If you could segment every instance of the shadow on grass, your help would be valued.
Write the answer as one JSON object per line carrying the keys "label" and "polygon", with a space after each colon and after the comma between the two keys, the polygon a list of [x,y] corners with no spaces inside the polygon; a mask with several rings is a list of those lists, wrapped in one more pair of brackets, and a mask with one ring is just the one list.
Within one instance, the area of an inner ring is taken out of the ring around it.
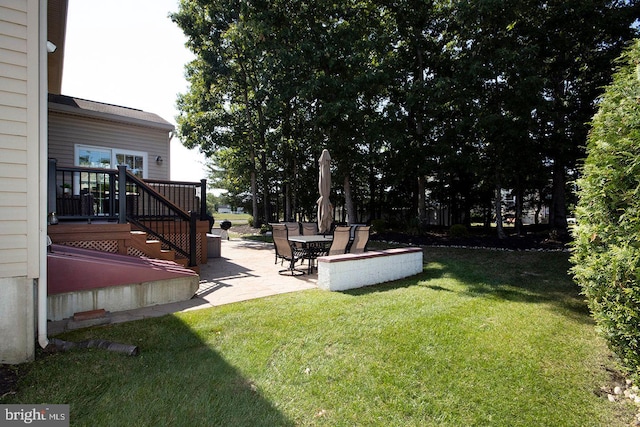
{"label": "shadow on grass", "polygon": [[93,338],[138,345],[141,353],[136,357],[94,349],[74,350],[68,352],[44,355],[27,367],[19,391],[6,403],[45,402],[70,404],[72,425],[129,425],[150,426],[167,425],[182,426],[203,425],[290,426],[295,425],[263,396],[258,386],[228,362],[206,342],[220,335],[221,331],[213,329],[193,331],[176,316],[166,316],[161,318],[124,323],[101,328],[88,329],[60,335],[61,339],[75,342]]}
{"label": "shadow on grass", "polygon": [[[361,295],[414,286],[421,286],[437,292],[460,292],[472,297],[494,298],[498,300],[537,304],[548,304],[564,314],[579,322],[592,323],[588,307],[580,293],[579,287],[571,279],[568,272],[570,266],[567,253],[557,252],[515,252],[452,248],[426,248],[425,253],[425,264],[422,273],[409,278],[374,286],[345,291],[347,295]],[[435,282],[448,277],[463,285],[454,289]]]}
{"label": "shadow on grass", "polygon": [[439,286],[435,285],[427,285],[424,287],[437,291],[454,292],[453,290]]}

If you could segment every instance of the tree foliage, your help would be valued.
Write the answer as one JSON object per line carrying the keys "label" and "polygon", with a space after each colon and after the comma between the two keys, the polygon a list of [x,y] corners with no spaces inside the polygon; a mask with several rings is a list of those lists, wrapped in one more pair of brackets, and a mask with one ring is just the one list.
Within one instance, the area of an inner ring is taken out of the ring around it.
{"label": "tree foliage", "polygon": [[619,55],[624,44],[636,33],[631,24],[638,15],[639,1],[575,0],[564,1],[498,0],[475,2],[456,0],[359,0],[302,2],[294,0],[181,0],[179,11],[171,16],[189,38],[187,44],[197,57],[186,69],[191,89],[178,97],[178,129],[184,144],[221,159],[231,155],[241,158],[224,160],[229,182],[241,182],[248,187],[232,191],[250,194],[254,217],[265,221],[313,215],[317,184],[317,160],[325,147],[333,154],[333,200],[338,218],[358,223],[373,219],[430,221],[429,208],[447,209],[450,223],[470,224],[472,212],[480,212],[489,223],[492,203],[502,188],[512,188],[521,211],[525,200],[552,205],[556,227],[565,227],[566,175],[574,169],[586,136],[586,122],[593,114],[600,88],[610,80],[610,61]]}
{"label": "tree foliage", "polygon": [[580,198],[577,210],[578,224],[575,228],[575,246],[572,257],[574,275],[587,298],[594,317],[614,350],[620,357],[623,363],[637,379],[640,375],[640,246],[637,241],[640,234],[640,100],[640,40],[636,40],[633,45],[622,57],[619,70],[600,101],[598,112],[593,119],[587,147],[588,155],[583,166],[583,177],[578,181]]}

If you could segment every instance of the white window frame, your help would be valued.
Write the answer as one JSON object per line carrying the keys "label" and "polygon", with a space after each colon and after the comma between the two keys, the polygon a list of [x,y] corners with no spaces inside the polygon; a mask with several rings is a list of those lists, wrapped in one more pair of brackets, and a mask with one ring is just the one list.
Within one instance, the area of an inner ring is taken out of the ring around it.
{"label": "white window frame", "polygon": [[111,168],[111,164],[113,164],[113,157],[111,149],[106,147],[95,146],[82,144],[75,144],[74,149],[74,165],[80,168],[80,150],[82,149],[98,151],[104,151],[110,153],[110,159],[111,163],[109,168]]}
{"label": "white window frame", "polygon": [[137,151],[115,148],[112,151],[112,164],[117,166],[116,156],[119,154],[126,155],[139,156],[143,158],[143,163],[142,178],[147,180],[148,176],[148,169],[149,165],[148,160],[148,153],[146,152]]}
{"label": "white window frame", "polygon": [[149,165],[147,152],[137,151],[119,148],[113,148],[83,144],[75,144],[74,149],[74,163],[76,166],[80,166],[79,161],[79,153],[81,149],[84,149],[100,151],[109,151],[111,154],[111,168],[116,169],[117,167],[116,154],[139,156],[143,158],[143,162],[142,179],[148,179],[148,171]]}

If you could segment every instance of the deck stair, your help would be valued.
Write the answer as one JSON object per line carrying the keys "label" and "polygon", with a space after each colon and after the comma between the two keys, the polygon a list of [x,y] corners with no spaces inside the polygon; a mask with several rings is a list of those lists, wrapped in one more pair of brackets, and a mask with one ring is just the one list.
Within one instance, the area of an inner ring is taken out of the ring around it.
{"label": "deck stair", "polygon": [[159,240],[149,239],[147,233],[143,231],[139,231],[131,230],[131,247],[135,250],[140,252],[145,256],[150,258],[173,261],[183,266],[188,266],[188,261],[186,258],[178,256],[175,251],[162,248],[162,244]]}
{"label": "deck stair", "polygon": [[175,252],[172,250],[163,250],[160,240],[149,239],[147,233],[143,231],[131,231],[131,246],[145,255],[151,258],[161,259],[175,261]]}
{"label": "deck stair", "polygon": [[[48,227],[48,235],[53,243],[80,248],[96,250],[105,252],[174,262],[181,266],[187,267],[198,274],[199,270],[197,265],[189,266],[189,260],[181,253],[173,249],[166,248],[163,242],[145,231],[133,228],[129,223],[122,224],[96,221],[91,223],[69,222],[60,223]],[[207,249],[206,237],[199,239],[199,262],[206,263]],[[206,236],[208,223],[201,220],[198,224],[198,233]]]}

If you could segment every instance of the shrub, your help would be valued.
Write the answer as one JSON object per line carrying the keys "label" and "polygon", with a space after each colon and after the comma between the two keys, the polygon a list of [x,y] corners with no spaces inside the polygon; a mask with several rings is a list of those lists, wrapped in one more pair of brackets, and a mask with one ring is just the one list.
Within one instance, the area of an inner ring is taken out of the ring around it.
{"label": "shrub", "polygon": [[373,231],[377,232],[378,233],[382,233],[386,231],[386,224],[385,220],[381,219],[376,219],[371,221],[371,223]]}
{"label": "shrub", "polygon": [[640,40],[636,40],[620,59],[620,64],[611,84],[606,90],[593,121],[587,144],[587,157],[583,166],[582,177],[578,182],[579,201],[576,211],[577,224],[574,228],[574,245],[571,260],[573,264],[572,272],[586,298],[593,316],[612,349],[620,357],[624,370],[637,380],[640,374],[640,246],[640,95]]}
{"label": "shrub", "polygon": [[453,238],[457,238],[468,237],[469,234],[467,228],[462,224],[455,224],[450,227],[449,232],[449,236]]}
{"label": "shrub", "polygon": [[260,234],[265,234],[268,232],[272,232],[272,227],[268,224],[265,223],[261,225],[260,230]]}
{"label": "shrub", "polygon": [[408,219],[404,227],[406,233],[410,235],[420,235],[422,232],[422,225],[420,219],[417,217],[413,217]]}
{"label": "shrub", "polygon": [[253,216],[249,216],[247,220],[250,227],[254,227],[254,218]]}

